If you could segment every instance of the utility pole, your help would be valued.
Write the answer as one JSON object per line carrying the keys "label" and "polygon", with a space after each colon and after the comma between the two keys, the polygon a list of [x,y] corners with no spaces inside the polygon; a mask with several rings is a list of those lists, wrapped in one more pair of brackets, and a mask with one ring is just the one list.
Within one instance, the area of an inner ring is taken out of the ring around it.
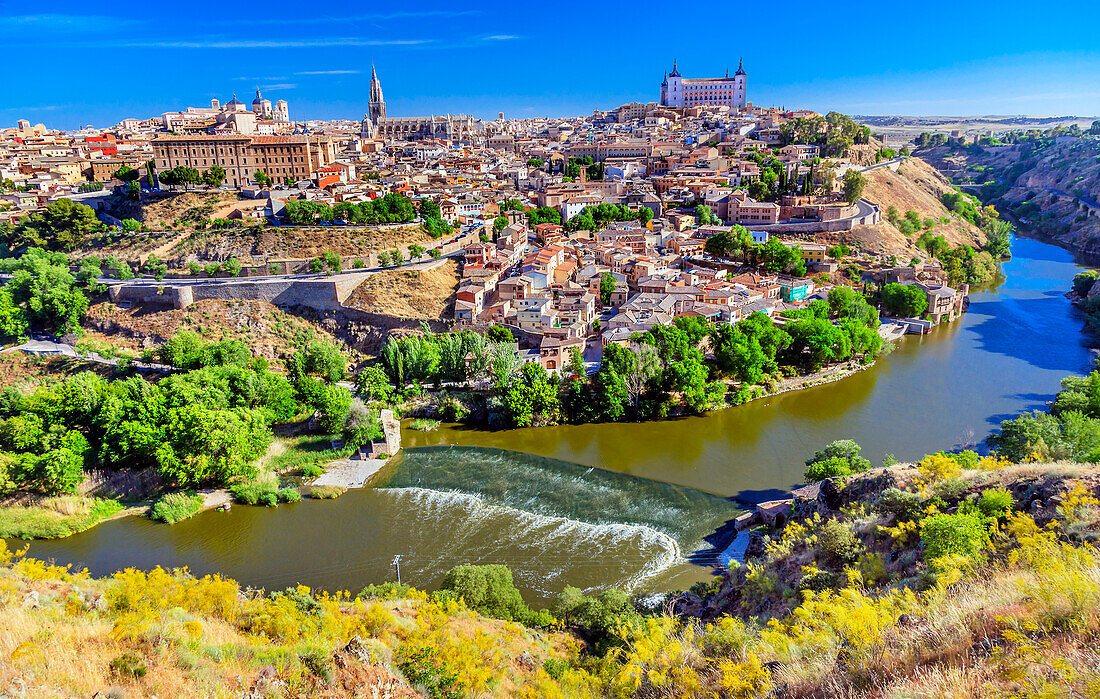
{"label": "utility pole", "polygon": [[396,568],[397,577],[397,581],[399,585],[401,584],[400,567],[400,561],[401,555],[395,555],[393,562]]}

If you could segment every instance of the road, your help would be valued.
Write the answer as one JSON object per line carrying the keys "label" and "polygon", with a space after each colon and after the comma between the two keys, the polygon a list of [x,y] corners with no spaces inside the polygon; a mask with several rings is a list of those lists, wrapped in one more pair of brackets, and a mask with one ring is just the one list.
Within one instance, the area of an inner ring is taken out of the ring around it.
{"label": "road", "polygon": [[150,286],[158,287],[166,285],[181,286],[219,284],[248,283],[324,280],[336,277],[363,274],[373,274],[389,270],[404,269],[430,269],[448,259],[452,259],[462,255],[462,250],[438,257],[425,260],[411,261],[395,266],[384,267],[380,266],[365,268],[344,270],[332,274],[316,273],[273,275],[262,275],[242,277],[184,278],[166,279],[160,282],[148,277],[138,277],[124,281],[113,278],[101,277],[99,282],[107,285]]}
{"label": "road", "polygon": [[[20,351],[28,354],[39,355],[62,355],[104,365],[115,366],[119,363],[117,359],[103,357],[96,353],[89,353],[85,355],[78,353],[72,345],[59,342],[46,335],[37,334],[23,344],[0,350],[0,353]],[[175,370],[172,366],[155,363],[148,363],[135,360],[130,363],[131,368],[142,370],[165,371],[170,372]]]}

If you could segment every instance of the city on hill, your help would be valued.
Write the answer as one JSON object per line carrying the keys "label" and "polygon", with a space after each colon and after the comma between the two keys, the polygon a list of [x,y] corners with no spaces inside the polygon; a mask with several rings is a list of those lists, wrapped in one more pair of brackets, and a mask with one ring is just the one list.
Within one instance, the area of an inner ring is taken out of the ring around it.
{"label": "city on hill", "polygon": [[[0,130],[0,539],[0,691],[4,696],[481,697],[719,697],[1094,696],[1100,683],[1100,553],[1100,372],[1065,378],[1065,358],[1088,353],[1076,336],[1055,352],[1046,345],[1068,322],[1100,327],[1100,274],[1031,250],[1037,278],[1067,285],[998,296],[1019,232],[1100,252],[1100,121],[1073,117],[866,117],[764,106],[749,84],[750,60],[717,77],[686,77],[674,59],[644,100],[564,118],[387,113],[384,64],[371,65],[360,118],[315,121],[263,93],[67,131],[24,119]],[[930,428],[922,458],[873,457],[846,433],[807,447],[811,426],[878,392],[888,398],[851,419],[874,424],[881,444],[974,413],[1001,430],[948,443]],[[793,464],[742,464],[736,450],[769,438],[809,450]],[[310,576],[379,571],[391,578],[356,580],[353,591],[300,584]],[[1025,359],[1053,393],[1034,393],[996,359]],[[407,529],[428,522],[418,535],[441,543],[414,557]],[[253,578],[235,581],[208,561],[230,559]],[[1014,406],[1011,414],[977,407],[985,392]],[[758,422],[719,422],[714,416],[755,409]],[[656,459],[611,467],[614,450]],[[599,577],[615,564],[638,569],[612,582]],[[794,420],[768,432],[782,409]],[[617,429],[613,449],[597,433]],[[597,551],[561,545],[572,537]]]}

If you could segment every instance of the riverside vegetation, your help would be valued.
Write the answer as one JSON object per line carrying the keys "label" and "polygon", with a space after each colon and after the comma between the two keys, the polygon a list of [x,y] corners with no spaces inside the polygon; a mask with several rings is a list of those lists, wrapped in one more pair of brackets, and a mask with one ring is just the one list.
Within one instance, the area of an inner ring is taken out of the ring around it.
{"label": "riverside vegetation", "polygon": [[[883,350],[878,310],[860,293],[846,286],[832,290],[827,301],[813,301],[804,309],[784,312],[783,326],[759,312],[734,325],[712,323],[702,318],[676,318],[673,324],[633,335],[631,348],[613,344],[606,347],[600,369],[589,378],[580,349],[574,349],[561,379],[534,363],[522,364],[512,349],[510,332],[500,327],[485,335],[469,332],[415,335],[390,339],[383,348],[380,367],[370,367],[360,373],[356,383],[363,397],[379,400],[415,399],[425,385],[456,387],[482,381],[490,386],[488,395],[441,393],[431,410],[447,420],[483,419],[492,425],[509,427],[664,418],[674,414],[698,413],[740,403],[779,389],[780,381],[854,359],[869,365]],[[890,285],[882,295],[883,302],[891,308],[890,293]]]}
{"label": "riverside vegetation", "polygon": [[1100,534],[1100,479],[1094,469],[1071,463],[1013,464],[1003,457],[932,454],[914,466],[900,465],[824,482],[819,496],[796,502],[790,525],[756,531],[745,562],[678,597],[673,612],[656,612],[614,589],[590,595],[567,587],[547,610],[532,610],[521,600],[504,566],[460,566],[447,575],[439,591],[430,594],[392,583],[366,586],[356,597],[300,587],[268,592],[247,589],[216,575],[197,578],[182,570],[125,570],[103,579],[33,560],[0,544],[0,615],[7,631],[0,639],[0,651],[11,660],[0,669],[0,685],[22,687],[30,696],[49,691],[88,695],[116,686],[131,696],[368,696],[377,691],[400,697],[686,697],[841,696],[1089,696],[1100,686],[1100,657],[1094,647],[1100,628],[1100,556],[1093,543]]}

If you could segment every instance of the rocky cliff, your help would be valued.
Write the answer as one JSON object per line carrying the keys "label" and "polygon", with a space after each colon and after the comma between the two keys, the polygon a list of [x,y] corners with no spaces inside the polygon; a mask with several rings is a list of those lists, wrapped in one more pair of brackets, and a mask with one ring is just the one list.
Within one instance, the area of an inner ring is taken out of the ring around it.
{"label": "rocky cliff", "polygon": [[917,155],[940,170],[966,191],[978,195],[987,203],[992,203],[1018,221],[1022,229],[1036,232],[1082,252],[1100,253],[1100,137],[1083,136],[1076,138],[1069,137],[1012,145],[958,148],[945,146],[919,151]]}

